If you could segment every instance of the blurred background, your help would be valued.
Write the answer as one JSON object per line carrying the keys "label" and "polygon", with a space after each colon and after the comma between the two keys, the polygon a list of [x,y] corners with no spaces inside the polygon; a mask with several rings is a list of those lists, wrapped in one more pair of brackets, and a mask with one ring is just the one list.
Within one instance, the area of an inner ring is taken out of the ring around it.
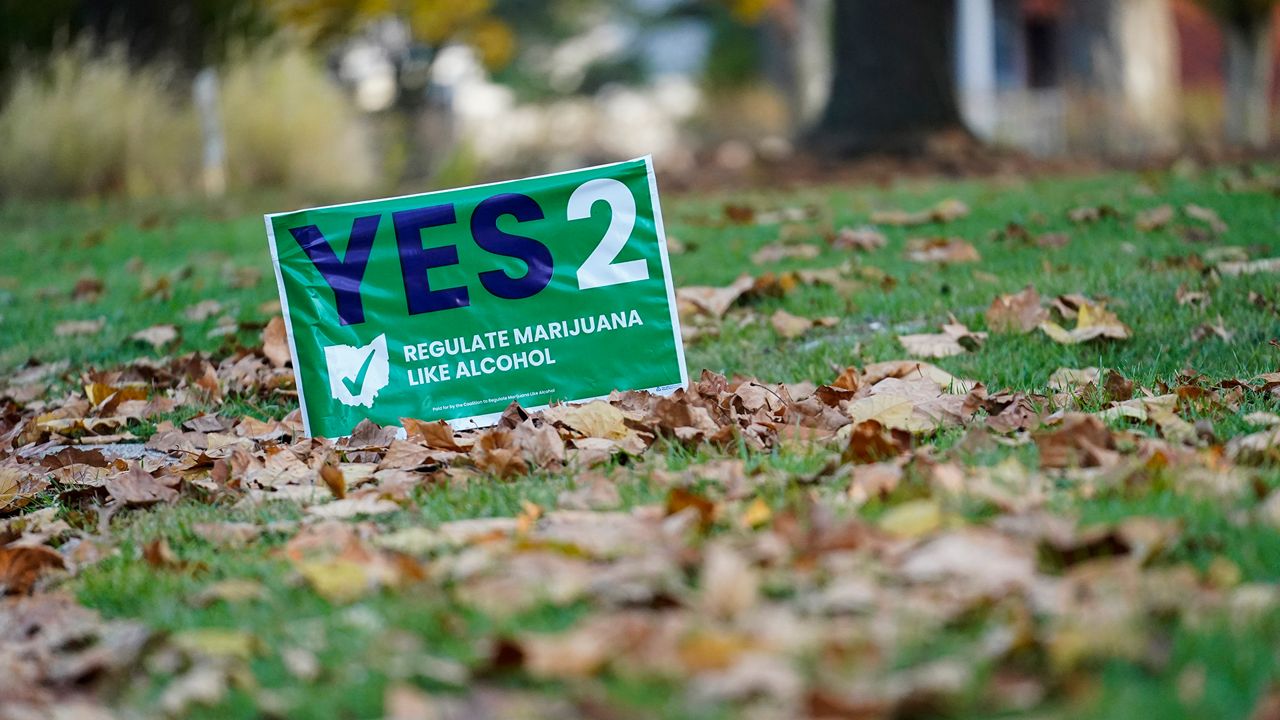
{"label": "blurred background", "polygon": [[267,187],[340,195],[440,187],[653,154],[663,174],[680,186],[818,175],[851,158],[895,158],[947,173],[983,172],[1006,162],[1082,161],[1131,164],[1182,156],[1215,159],[1255,153],[1271,144],[1275,129],[1277,0],[166,0],[0,0],[0,198],[223,194]]}

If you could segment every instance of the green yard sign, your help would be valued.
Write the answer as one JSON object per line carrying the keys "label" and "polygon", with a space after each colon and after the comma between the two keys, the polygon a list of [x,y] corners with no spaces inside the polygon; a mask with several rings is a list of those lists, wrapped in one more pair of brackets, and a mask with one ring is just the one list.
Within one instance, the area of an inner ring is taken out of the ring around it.
{"label": "green yard sign", "polygon": [[601,397],[614,390],[641,389],[665,394],[688,383],[668,256],[651,158],[508,182],[267,215],[266,226],[290,344],[304,423],[311,436],[347,436],[362,419],[398,426],[401,418],[446,419],[457,428],[490,425],[513,400],[528,408]]}

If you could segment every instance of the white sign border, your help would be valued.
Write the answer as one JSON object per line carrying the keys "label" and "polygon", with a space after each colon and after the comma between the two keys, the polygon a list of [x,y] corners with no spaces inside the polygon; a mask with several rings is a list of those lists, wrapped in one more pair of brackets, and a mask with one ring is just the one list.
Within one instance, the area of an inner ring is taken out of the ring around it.
{"label": "white sign border", "polygon": [[[687,388],[689,383],[673,276],[671,270],[666,235],[652,154],[634,159],[528,177],[439,190],[265,214],[264,219],[273,268],[275,273],[294,374],[305,437],[316,437],[312,430],[308,412],[290,310],[277,248],[277,242],[272,221],[275,217],[302,212],[325,210],[377,202],[424,197],[447,192],[463,191],[617,167],[644,161],[650,192],[655,228],[666,289],[680,377],[680,383],[637,390],[667,397],[679,389]],[[495,425],[502,416],[503,411],[446,420],[453,429],[478,429]],[[605,399],[608,395],[561,401],[561,404],[582,403]],[[537,412],[550,408],[550,403],[523,409],[529,412]],[[402,438],[404,431],[401,426],[400,431]]]}

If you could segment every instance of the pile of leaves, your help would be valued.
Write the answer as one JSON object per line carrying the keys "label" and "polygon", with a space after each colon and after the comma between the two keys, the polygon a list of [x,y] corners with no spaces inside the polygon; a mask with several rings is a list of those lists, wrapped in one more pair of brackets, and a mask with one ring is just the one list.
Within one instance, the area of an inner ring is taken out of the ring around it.
{"label": "pile of leaves", "polygon": [[[121,510],[190,501],[239,505],[287,501],[305,508],[301,520],[270,527],[226,521],[193,528],[206,541],[232,550],[269,532],[289,536],[280,552],[311,590],[339,606],[382,592],[442,592],[456,605],[504,618],[544,605],[586,605],[592,611],[565,632],[492,636],[474,661],[440,671],[470,694],[442,701],[396,685],[387,704],[439,704],[461,713],[474,704],[516,702],[484,679],[514,671],[535,679],[574,680],[613,676],[684,682],[694,701],[740,703],[780,716],[875,717],[951,707],[979,687],[983,707],[1017,711],[1068,691],[1094,659],[1147,659],[1170,618],[1262,611],[1280,602],[1276,586],[1237,584],[1227,566],[1207,574],[1165,558],[1181,532],[1178,521],[1138,518],[1087,527],[1052,509],[1062,497],[1087,497],[1173,482],[1180,493],[1220,499],[1267,492],[1253,468],[1280,460],[1280,417],[1254,418],[1264,429],[1223,442],[1183,416],[1232,410],[1248,398],[1280,396],[1280,374],[1215,384],[1189,373],[1176,386],[1140,389],[1117,373],[1088,368],[1053,372],[1047,394],[996,392],[918,360],[843,368],[827,385],[781,384],[708,373],[668,398],[633,391],[531,413],[512,403],[494,428],[457,432],[445,423],[404,418],[403,431],[366,422],[341,441],[305,438],[296,411],[275,420],[205,414],[177,423],[158,419],[197,399],[292,398],[292,377],[273,322],[262,346],[214,362],[198,354],[82,375],[82,391],[6,405],[0,437],[0,586],[9,597],[0,610],[0,658],[0,694],[33,715],[78,708],[99,693],[134,681],[143,660],[181,667],[161,703],[169,713],[214,700],[239,682],[259,648],[251,635],[230,630],[158,637],[135,621],[104,621],[58,592],[62,581],[114,553],[110,519]],[[377,519],[411,505],[421,488],[500,482],[534,473],[571,474],[578,482],[548,507],[527,503],[519,515],[458,520],[431,527],[384,528]],[[962,447],[1034,445],[1041,461],[1035,469],[1011,459],[993,467],[965,466],[922,441],[944,432],[962,432]],[[902,652],[930,634],[962,623],[982,628],[965,654],[901,668]],[[816,471],[800,475],[751,467],[739,454],[795,453],[818,459]],[[203,602],[250,602],[264,590],[251,580],[210,582]],[[723,459],[673,470],[653,447],[710,448]],[[662,503],[623,508],[619,489],[639,476],[663,490]],[[193,571],[161,536],[144,549],[142,561],[175,572]],[[157,422],[141,453],[121,457],[118,443],[139,420]],[[999,299],[991,310],[1027,330],[1032,314],[1026,301]],[[10,399],[47,380],[33,367],[9,387]],[[1280,522],[1279,493],[1259,504],[1265,522]],[[882,506],[876,520],[835,509]],[[585,712],[539,699],[562,718]],[[983,507],[982,523],[966,518]]]}

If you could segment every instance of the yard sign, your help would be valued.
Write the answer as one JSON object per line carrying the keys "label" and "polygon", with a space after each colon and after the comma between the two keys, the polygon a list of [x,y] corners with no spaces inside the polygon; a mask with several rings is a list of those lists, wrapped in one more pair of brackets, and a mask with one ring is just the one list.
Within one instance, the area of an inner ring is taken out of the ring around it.
{"label": "yard sign", "polygon": [[651,158],[526,179],[409,196],[266,215],[266,226],[286,323],[304,423],[309,435],[332,437],[348,435],[362,419],[397,426],[401,418],[446,419],[456,427],[492,425],[513,400],[528,408],[603,396],[616,389],[645,389],[664,394],[687,384],[687,378],[666,243]]}

